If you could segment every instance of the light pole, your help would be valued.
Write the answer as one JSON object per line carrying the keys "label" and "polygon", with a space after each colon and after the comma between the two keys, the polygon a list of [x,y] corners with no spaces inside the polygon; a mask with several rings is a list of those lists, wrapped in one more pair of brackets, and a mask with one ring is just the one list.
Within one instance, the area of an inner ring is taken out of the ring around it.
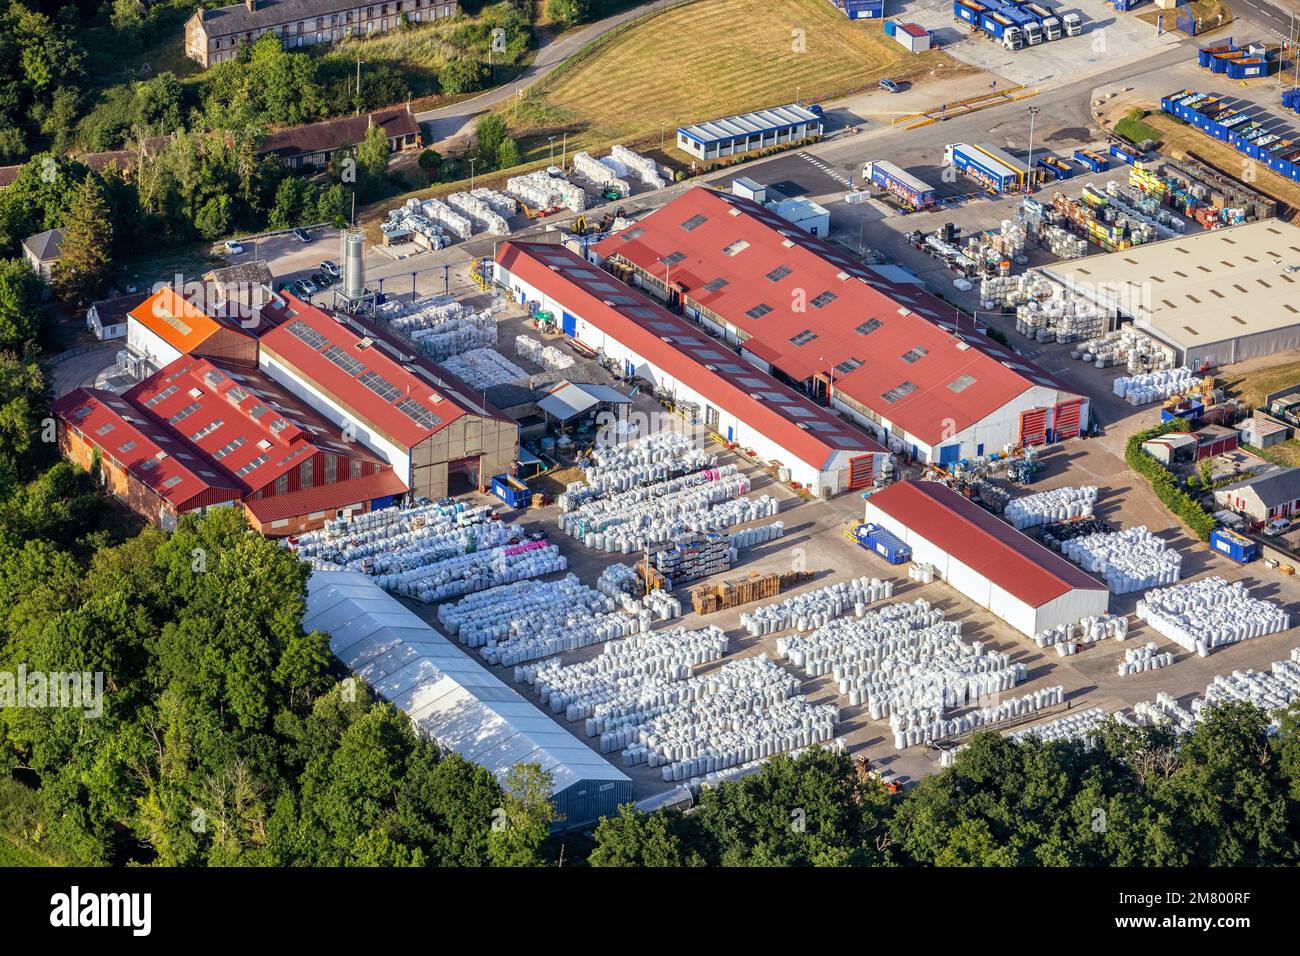
{"label": "light pole", "polygon": [[474,187],[475,165],[478,158],[477,156],[467,158],[471,168],[471,182],[470,187],[472,192]]}
{"label": "light pole", "polygon": [[1028,170],[1025,189],[1027,193],[1032,193],[1033,189],[1033,161],[1032,157],[1033,143],[1034,117],[1040,112],[1039,106],[1031,106],[1028,108],[1030,116],[1029,142],[1028,151]]}
{"label": "light pole", "polygon": [[548,138],[548,143],[550,152],[549,159],[549,164],[553,166],[553,147],[555,135],[549,135]]}
{"label": "light pole", "polygon": [[356,69],[356,78],[357,114],[359,114],[361,106],[361,67],[364,61],[358,55]]}

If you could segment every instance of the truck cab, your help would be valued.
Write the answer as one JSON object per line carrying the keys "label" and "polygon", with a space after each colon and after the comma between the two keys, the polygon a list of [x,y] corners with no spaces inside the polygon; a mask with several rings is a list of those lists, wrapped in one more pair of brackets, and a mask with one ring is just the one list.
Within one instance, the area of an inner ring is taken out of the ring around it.
{"label": "truck cab", "polygon": [[1002,39],[1002,44],[1007,50],[1012,51],[1021,49],[1024,45],[1024,38],[1023,34],[1019,28],[1014,26],[1010,26],[1005,28]]}
{"label": "truck cab", "polygon": [[1045,18],[1042,22],[1042,27],[1045,39],[1049,41],[1053,41],[1062,37],[1062,29],[1060,20],[1054,16]]}
{"label": "truck cab", "polygon": [[1023,30],[1025,40],[1028,45],[1040,45],[1043,41],[1043,32],[1041,26],[1036,22],[1029,22],[1024,25]]}
{"label": "truck cab", "polygon": [[1081,19],[1078,13],[1066,13],[1063,18],[1063,27],[1066,35],[1071,37],[1080,35],[1082,31]]}

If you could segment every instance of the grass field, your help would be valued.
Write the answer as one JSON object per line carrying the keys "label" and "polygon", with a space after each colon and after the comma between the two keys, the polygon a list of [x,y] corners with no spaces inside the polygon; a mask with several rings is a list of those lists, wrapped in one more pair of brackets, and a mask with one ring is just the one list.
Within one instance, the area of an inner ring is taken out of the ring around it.
{"label": "grass field", "polygon": [[1261,407],[1267,395],[1300,382],[1300,362],[1291,362],[1260,370],[1253,371],[1239,378],[1225,380],[1224,385],[1225,390],[1229,396],[1237,398],[1254,407]]}
{"label": "grass field", "polygon": [[1160,131],[1145,122],[1146,112],[1140,109],[1135,109],[1115,124],[1115,132],[1134,143],[1140,143],[1146,140],[1160,140]]}
{"label": "grass field", "polygon": [[884,35],[881,23],[853,23],[824,0],[701,0],[634,23],[604,38],[565,64],[527,96],[522,106],[502,106],[507,121],[524,139],[524,159],[536,159],[546,148],[546,134],[567,132],[571,148],[621,141],[657,144],[662,130],[670,139],[676,126],[796,101],[811,102],[872,87],[883,77],[906,78],[937,68],[958,68],[940,52],[913,55]]}

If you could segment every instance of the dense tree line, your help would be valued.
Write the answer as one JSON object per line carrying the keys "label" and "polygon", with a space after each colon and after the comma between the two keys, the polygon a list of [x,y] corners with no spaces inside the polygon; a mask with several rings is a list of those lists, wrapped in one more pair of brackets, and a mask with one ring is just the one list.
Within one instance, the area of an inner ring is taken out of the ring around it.
{"label": "dense tree line", "polygon": [[1145,866],[1158,867],[1295,865],[1300,857],[1300,705],[1282,714],[1276,733],[1270,733],[1269,716],[1245,703],[1216,706],[1191,734],[1179,737],[1167,728],[1130,729],[1112,722],[1093,744],[1010,740],[992,733],[978,734],[949,768],[894,796],[844,755],[816,749],[796,759],[777,757],[754,776],[704,792],[698,806],[685,814],[672,809],[646,814],[629,807],[597,827],[590,862],[597,866],[762,865],[1085,866]]}
{"label": "dense tree line", "polygon": [[0,708],[0,771],[25,773],[39,781],[36,808],[27,807],[19,839],[62,860],[92,865],[133,860],[168,865],[526,865],[543,861],[550,813],[549,780],[534,768],[520,768],[503,789],[489,772],[417,736],[405,715],[371,697],[365,685],[331,674],[327,635],[301,629],[308,569],[290,553],[247,529],[237,509],[221,509],[168,535],[151,528],[117,542],[95,519],[106,510],[90,476],[63,462],[12,493],[0,508],[0,670],[102,672],[106,683],[101,717],[75,709]]}

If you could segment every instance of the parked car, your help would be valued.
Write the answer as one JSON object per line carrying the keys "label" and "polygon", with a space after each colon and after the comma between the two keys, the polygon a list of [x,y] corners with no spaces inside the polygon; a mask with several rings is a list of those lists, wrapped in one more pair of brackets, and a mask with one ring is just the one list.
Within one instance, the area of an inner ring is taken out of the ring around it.
{"label": "parked car", "polygon": [[310,281],[319,289],[324,289],[334,282],[334,278],[323,272],[316,272],[310,277]]}
{"label": "parked car", "polygon": [[227,253],[238,255],[244,253],[244,248],[242,244],[235,240],[227,240],[224,244],[224,248]]}
{"label": "parked car", "polygon": [[1276,518],[1269,522],[1262,531],[1264,535],[1272,537],[1282,534],[1289,529],[1292,523],[1289,518]]}
{"label": "parked car", "polygon": [[556,166],[551,165],[547,169],[547,174],[553,178],[564,178],[564,174],[563,170]]}
{"label": "parked car", "polygon": [[337,278],[341,276],[341,271],[339,266],[334,262],[330,260],[325,260],[320,263],[321,271],[332,277]]}
{"label": "parked car", "polygon": [[300,278],[293,283],[293,288],[299,296],[306,297],[314,294],[317,290],[314,284],[308,279],[304,278]]}
{"label": "parked car", "polygon": [[293,236],[303,243],[307,243],[311,242],[313,237],[311,235],[307,230],[300,228],[296,228],[291,231]]}
{"label": "parked car", "polygon": [[891,93],[897,93],[902,92],[902,87],[895,81],[886,78],[881,80],[879,84],[879,89]]}
{"label": "parked car", "polygon": [[818,104],[811,104],[807,106],[808,111],[818,117],[821,117],[825,114],[822,106]]}

